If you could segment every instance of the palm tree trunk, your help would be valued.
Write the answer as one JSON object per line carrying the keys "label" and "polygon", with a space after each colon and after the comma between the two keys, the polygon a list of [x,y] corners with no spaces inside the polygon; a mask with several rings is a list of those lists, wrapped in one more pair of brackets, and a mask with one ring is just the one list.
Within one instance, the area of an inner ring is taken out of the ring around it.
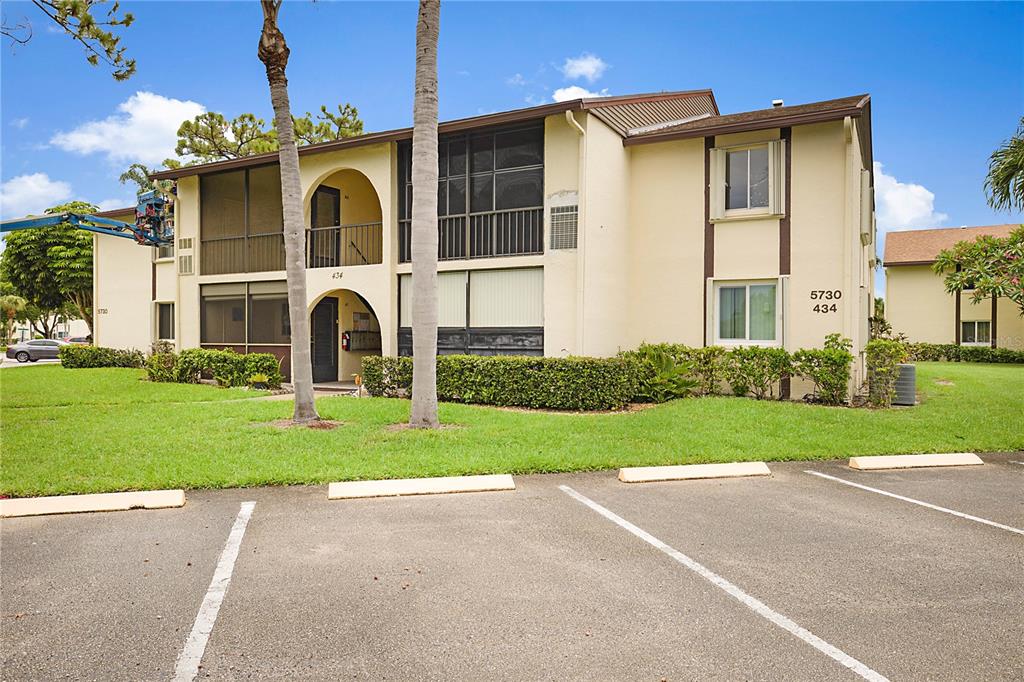
{"label": "palm tree trunk", "polygon": [[291,370],[294,393],[293,422],[306,422],[319,419],[314,400],[310,344],[309,318],[306,305],[305,238],[299,163],[287,87],[286,68],[290,52],[284,37],[277,24],[277,16],[282,0],[261,0],[264,21],[258,49],[259,58],[265,65],[280,147],[280,170],[282,191],[285,262],[291,335]]}
{"label": "palm tree trunk", "polygon": [[439,428],[436,377],[438,306],[437,281],[438,219],[437,201],[438,165],[438,100],[437,51],[439,31],[440,0],[420,0],[416,34],[415,83],[413,121],[412,174],[413,197],[412,214],[412,287],[413,378],[410,426],[414,428]]}

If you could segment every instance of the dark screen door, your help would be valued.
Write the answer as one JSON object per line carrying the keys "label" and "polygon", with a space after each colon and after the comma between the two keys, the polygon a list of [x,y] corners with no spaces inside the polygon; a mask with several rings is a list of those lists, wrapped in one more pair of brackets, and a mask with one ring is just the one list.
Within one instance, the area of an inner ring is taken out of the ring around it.
{"label": "dark screen door", "polygon": [[338,299],[328,297],[323,299],[315,306],[311,316],[311,340],[312,370],[314,382],[338,381]]}

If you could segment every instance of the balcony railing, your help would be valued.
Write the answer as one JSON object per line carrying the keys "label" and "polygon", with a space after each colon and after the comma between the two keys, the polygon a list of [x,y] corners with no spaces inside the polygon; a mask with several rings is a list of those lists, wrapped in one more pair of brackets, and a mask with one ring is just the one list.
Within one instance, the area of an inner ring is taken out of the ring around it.
{"label": "balcony railing", "polygon": [[[439,260],[453,260],[543,254],[543,208],[537,208],[507,210],[439,218],[438,225],[439,234],[438,253]],[[399,222],[399,262],[411,262],[411,220],[404,220]]]}
{"label": "balcony railing", "polygon": [[[368,265],[381,263],[383,259],[382,239],[383,235],[382,222],[306,229],[307,268]],[[201,274],[208,275],[276,271],[285,270],[285,258],[282,232],[274,233],[203,240],[201,244]]]}
{"label": "balcony railing", "polygon": [[307,231],[307,268],[367,265],[383,263],[383,230],[381,222],[314,228]]}

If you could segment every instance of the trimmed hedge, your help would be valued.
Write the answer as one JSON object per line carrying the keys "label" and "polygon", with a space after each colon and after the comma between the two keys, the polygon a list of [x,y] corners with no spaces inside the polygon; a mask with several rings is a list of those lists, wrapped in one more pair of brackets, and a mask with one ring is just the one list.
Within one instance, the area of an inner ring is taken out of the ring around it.
{"label": "trimmed hedge", "polygon": [[250,377],[256,374],[262,374],[268,377],[267,383],[272,387],[279,387],[283,379],[277,358],[271,354],[261,353],[240,354],[230,349],[217,350],[196,348],[184,350],[173,359],[164,356],[174,356],[173,353],[154,354],[147,365],[150,379],[156,381],[174,381],[180,383],[197,383],[202,379],[215,379],[220,386],[246,386]]}
{"label": "trimmed hedge", "polygon": [[911,361],[938,361],[1024,364],[1024,350],[1017,350],[979,346],[959,346],[955,344],[907,343]]}
{"label": "trimmed hedge", "polygon": [[60,348],[59,357],[64,368],[72,369],[85,368],[142,368],[146,359],[140,350],[125,350],[87,345],[65,345]]}
{"label": "trimmed hedge", "polygon": [[[564,410],[604,410],[620,408],[630,402],[636,392],[637,378],[635,364],[626,360],[582,357],[554,358],[516,356],[490,356],[449,355],[437,357],[437,397],[442,401]],[[363,381],[370,395],[393,397],[410,394],[412,381],[412,358],[368,356],[363,358]]]}

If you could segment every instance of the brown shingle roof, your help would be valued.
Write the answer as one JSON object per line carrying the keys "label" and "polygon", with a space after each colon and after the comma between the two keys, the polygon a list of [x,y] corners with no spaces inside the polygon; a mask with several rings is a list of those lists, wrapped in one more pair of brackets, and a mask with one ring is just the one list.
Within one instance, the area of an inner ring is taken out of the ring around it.
{"label": "brown shingle roof", "polygon": [[952,247],[957,243],[963,241],[972,241],[978,237],[985,235],[999,237],[1007,237],[1011,231],[1021,226],[1017,224],[969,227],[928,229],[887,233],[883,262],[885,266],[931,264],[941,251]]}
{"label": "brown shingle roof", "polygon": [[[671,121],[706,112],[719,114],[711,89],[668,92],[577,99],[439,123],[439,133],[444,134],[488,126],[526,121],[573,110],[586,110],[591,111],[623,136],[628,128],[654,123]],[[241,158],[183,167],[150,174],[151,179],[174,179],[204,173],[272,163],[279,157],[277,151]],[[401,128],[299,147],[299,155],[305,155],[412,138],[412,128]]]}
{"label": "brown shingle roof", "polygon": [[870,104],[870,95],[862,94],[837,99],[792,106],[783,106],[732,114],[713,116],[631,136],[624,143],[628,145],[641,144],[676,139],[698,137],[742,131],[764,129],[841,119],[847,116],[860,117]]}

